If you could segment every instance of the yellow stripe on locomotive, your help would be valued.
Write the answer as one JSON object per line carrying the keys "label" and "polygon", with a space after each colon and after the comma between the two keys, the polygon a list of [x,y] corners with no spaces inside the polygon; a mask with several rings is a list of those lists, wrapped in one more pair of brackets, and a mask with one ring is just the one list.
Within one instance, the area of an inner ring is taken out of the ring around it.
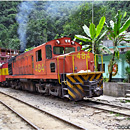
{"label": "yellow stripe on locomotive", "polygon": [[103,86],[103,81],[102,72],[90,72],[86,73],[76,73],[68,74],[66,75],[67,79],[67,85],[68,89],[69,99],[74,100],[81,100],[84,96],[86,97],[90,97],[97,96],[101,95]]}
{"label": "yellow stripe on locomotive", "polygon": [[1,72],[1,75],[8,75],[8,68],[3,68]]}

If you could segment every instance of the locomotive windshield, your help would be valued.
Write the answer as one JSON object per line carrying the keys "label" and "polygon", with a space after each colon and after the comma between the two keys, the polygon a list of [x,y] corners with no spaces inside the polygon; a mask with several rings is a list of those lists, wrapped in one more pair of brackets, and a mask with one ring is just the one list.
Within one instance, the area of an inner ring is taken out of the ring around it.
{"label": "locomotive windshield", "polygon": [[75,52],[75,48],[73,47],[65,47],[65,53]]}
{"label": "locomotive windshield", "polygon": [[56,54],[64,54],[64,47],[56,47],[56,45],[53,49],[53,53]]}
{"label": "locomotive windshield", "polygon": [[73,47],[65,47],[65,50],[64,47],[56,47],[56,45],[53,49],[53,53],[56,54],[64,54],[72,52],[75,52],[75,48]]}

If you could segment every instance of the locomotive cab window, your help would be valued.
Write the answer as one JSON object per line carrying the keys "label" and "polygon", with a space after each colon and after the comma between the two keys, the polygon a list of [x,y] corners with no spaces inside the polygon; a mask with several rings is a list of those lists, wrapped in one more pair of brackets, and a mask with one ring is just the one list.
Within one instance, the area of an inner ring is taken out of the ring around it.
{"label": "locomotive cab window", "polygon": [[64,54],[64,47],[60,47],[54,46],[53,49],[53,53],[59,55],[60,54]]}
{"label": "locomotive cab window", "polygon": [[39,62],[37,61],[42,61],[42,53],[41,49],[37,51],[36,52],[36,61]]}
{"label": "locomotive cab window", "polygon": [[80,47],[78,45],[77,50],[78,51],[80,51]]}
{"label": "locomotive cab window", "polygon": [[52,57],[52,49],[51,45],[46,45],[46,59],[51,59]]}
{"label": "locomotive cab window", "polygon": [[65,47],[65,53],[75,52],[75,48],[73,47]]}

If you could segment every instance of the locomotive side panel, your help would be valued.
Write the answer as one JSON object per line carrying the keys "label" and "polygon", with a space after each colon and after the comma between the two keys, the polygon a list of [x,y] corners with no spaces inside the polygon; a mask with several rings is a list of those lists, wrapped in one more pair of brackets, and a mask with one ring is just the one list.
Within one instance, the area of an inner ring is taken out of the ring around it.
{"label": "locomotive side panel", "polygon": [[91,53],[86,52],[82,51],[78,51],[80,52],[75,52],[65,56],[65,63],[63,65],[65,64],[65,72],[68,73],[76,73],[80,71],[84,71],[88,70],[90,71],[94,71],[94,55]]}
{"label": "locomotive side panel", "polygon": [[46,60],[46,68],[47,74],[47,78],[52,79],[57,79],[57,66],[56,59],[51,59],[53,60]]}
{"label": "locomotive side panel", "polygon": [[33,74],[33,66],[32,61],[33,63],[32,59],[33,55],[32,49],[31,51],[27,52],[16,57],[12,62],[12,66],[13,74],[11,75],[28,75]]}
{"label": "locomotive side panel", "polygon": [[34,75],[38,75],[36,76],[41,75],[45,75],[46,74],[46,70],[45,67],[46,69],[45,62],[45,47],[46,46],[42,45],[38,47],[34,49],[33,48],[34,60]]}

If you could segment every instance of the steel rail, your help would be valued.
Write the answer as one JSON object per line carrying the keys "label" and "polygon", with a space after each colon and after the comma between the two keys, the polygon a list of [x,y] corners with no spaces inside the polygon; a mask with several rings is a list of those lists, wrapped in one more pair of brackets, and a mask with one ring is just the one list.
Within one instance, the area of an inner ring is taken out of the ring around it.
{"label": "steel rail", "polygon": [[99,101],[95,101],[87,99],[88,100],[83,100],[85,101],[94,102],[92,103],[98,104],[109,105],[110,106],[119,108],[124,109],[130,110],[130,108],[117,105],[107,103]]}
{"label": "steel rail", "polygon": [[0,91],[1,94],[2,92],[2,94],[10,97],[20,102],[22,102],[22,103],[27,105],[31,107],[36,109],[37,110],[38,110],[48,115],[53,117],[66,123],[78,129],[84,130],[88,130],[87,129],[74,123],[69,121],[70,120],[63,119],[63,118],[53,114],[49,112],[42,109],[36,107],[28,103],[23,101],[8,94]]}
{"label": "steel rail", "polygon": [[[87,104],[85,100],[84,103],[82,102],[83,103],[79,102],[78,104],[92,108],[93,108],[105,111],[111,112],[122,115],[130,117],[130,114],[125,113],[121,112],[118,110],[113,110],[115,106],[116,109],[117,107],[118,109],[118,107],[111,104],[112,105],[107,104],[103,104],[105,105],[103,106],[107,105],[106,106],[108,105],[110,108],[110,106],[113,108],[111,110],[106,108],[105,107],[104,109],[102,105],[102,108],[99,106],[94,106],[94,105],[98,105],[97,102],[94,104],[95,103],[92,101],[88,101],[91,102],[90,105],[87,101]],[[125,108],[121,107],[123,108],[121,109],[127,109]],[[100,103],[98,104],[102,104],[104,103]],[[92,102],[93,104],[91,104]],[[120,108],[119,107],[119,109],[120,109]],[[129,110],[129,109],[128,108],[128,110]]]}
{"label": "steel rail", "polygon": [[32,127],[37,130],[40,130],[40,128],[39,128],[31,122],[24,117],[20,114],[14,110],[12,109],[14,108],[12,108],[6,104],[2,101],[0,99],[0,103],[4,105],[5,107],[9,109],[18,116],[22,119]]}

